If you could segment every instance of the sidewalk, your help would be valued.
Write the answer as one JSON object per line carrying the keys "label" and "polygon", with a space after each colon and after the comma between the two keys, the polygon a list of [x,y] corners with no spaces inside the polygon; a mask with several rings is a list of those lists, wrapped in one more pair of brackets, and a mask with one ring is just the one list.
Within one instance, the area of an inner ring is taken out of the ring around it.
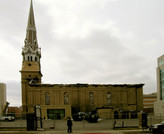
{"label": "sidewalk", "polygon": [[[115,124],[116,128],[114,129],[112,129],[114,120],[100,120],[96,123],[88,123],[88,122],[84,120],[82,121],[73,121],[73,132],[70,134],[140,134],[144,133],[142,132],[143,130],[138,128],[138,120],[136,119],[126,120],[125,118],[124,120],[118,119],[116,125]],[[43,127],[44,129],[36,131],[26,131],[26,121],[24,120],[16,120],[13,122],[1,122],[0,125],[0,134],[67,134],[67,129],[66,120],[44,120],[43,123]],[[122,121],[124,121],[124,128],[122,128]],[[148,132],[147,130],[147,134],[151,134]]]}
{"label": "sidewalk", "polygon": [[[138,130],[75,130],[70,134],[144,134],[142,133],[146,134],[150,134],[149,131],[145,130],[144,132],[140,129],[136,129]],[[0,131],[0,134],[68,134],[67,131],[68,130],[62,131],[48,130],[46,131]]]}

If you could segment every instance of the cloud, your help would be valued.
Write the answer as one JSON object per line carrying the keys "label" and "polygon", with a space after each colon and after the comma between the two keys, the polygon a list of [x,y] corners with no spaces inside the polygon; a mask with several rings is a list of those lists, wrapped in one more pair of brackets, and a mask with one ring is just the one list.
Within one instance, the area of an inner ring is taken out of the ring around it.
{"label": "cloud", "polygon": [[[80,38],[73,39],[71,38],[65,38],[61,40],[57,40],[58,44],[55,44],[59,47],[54,47],[54,55],[51,50],[50,52],[52,55],[49,54],[49,57],[58,57],[59,62],[56,62],[55,58],[53,63],[53,59],[49,59],[46,64],[55,63],[59,68],[56,70],[60,70],[64,77],[63,77],[68,83],[72,81],[76,83],[80,81],[81,82],[86,81],[84,82],[95,83],[93,82],[99,83],[98,80],[105,83],[110,81],[123,83],[121,82],[130,82],[131,78],[130,79],[131,73],[135,74],[134,73],[143,66],[146,64],[139,64],[143,57],[138,56],[134,54],[126,47],[120,42],[120,38],[113,36],[112,30],[108,29],[98,29],[94,28],[96,29],[92,29],[86,37],[82,39]],[[121,78],[126,76],[126,78],[128,74],[129,78],[121,81]],[[119,77],[119,79],[114,79],[115,76]],[[50,65],[49,70],[51,67]],[[136,66],[136,68],[133,67]],[[66,44],[64,43],[67,42]]]}

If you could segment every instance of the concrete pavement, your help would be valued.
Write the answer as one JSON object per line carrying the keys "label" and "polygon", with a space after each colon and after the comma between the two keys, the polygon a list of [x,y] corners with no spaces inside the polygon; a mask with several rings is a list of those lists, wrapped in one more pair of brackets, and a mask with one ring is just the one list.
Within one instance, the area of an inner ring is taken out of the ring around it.
{"label": "concrete pavement", "polygon": [[[98,120],[98,122],[96,123],[87,123],[89,122],[85,120],[81,121],[72,121],[73,123],[73,130],[108,130],[113,128],[114,121],[116,122],[115,127],[122,127],[122,124],[124,124],[124,127],[137,127],[139,126],[139,122],[138,119],[119,119],[115,120],[110,119],[106,120]],[[56,130],[66,130],[67,128],[67,120],[43,120],[43,128],[47,130],[47,129],[54,128]],[[0,128],[4,128],[8,127],[13,128],[26,128],[27,126],[26,120],[14,120],[16,121],[8,122],[0,122]],[[40,126],[39,120],[38,122],[38,126]]]}
{"label": "concrete pavement", "polygon": [[[134,130],[75,130],[70,134],[144,134],[142,133],[146,134],[150,134],[148,130],[142,131],[144,130],[138,129]],[[68,134],[67,131],[67,130],[58,131],[52,130],[46,130],[48,131],[43,130],[41,131],[0,131],[0,134]]]}
{"label": "concrete pavement", "polygon": [[[73,121],[73,130],[72,134],[139,134],[143,133],[142,130],[143,129],[139,129],[136,127],[134,126],[138,126],[138,120],[134,119],[130,120],[123,119],[125,120],[117,120],[116,123],[116,127],[119,127],[116,129],[112,129],[114,120],[99,120],[98,123],[89,123],[86,121]],[[0,134],[67,134],[67,131],[66,120],[44,120],[43,123],[43,128],[45,129],[41,129],[38,131],[26,131],[26,121],[24,120],[17,120],[13,122],[0,122]],[[122,121],[124,121],[124,127],[128,127],[126,128],[121,128],[122,126]],[[151,134],[147,131],[147,133]]]}

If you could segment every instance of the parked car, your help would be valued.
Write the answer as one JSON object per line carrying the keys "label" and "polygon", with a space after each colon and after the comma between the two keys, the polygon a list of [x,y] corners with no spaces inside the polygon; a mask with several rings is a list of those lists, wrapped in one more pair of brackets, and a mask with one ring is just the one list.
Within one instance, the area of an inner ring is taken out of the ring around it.
{"label": "parked car", "polygon": [[14,121],[15,119],[15,117],[11,116],[6,116],[2,115],[1,117],[0,115],[0,120],[3,121]]}
{"label": "parked car", "polygon": [[155,124],[151,126],[152,132],[158,134],[164,134],[164,121],[163,121],[159,124]]}
{"label": "parked car", "polygon": [[90,112],[86,114],[85,117],[85,118],[87,121],[92,123],[97,122],[99,117],[98,117],[97,113],[94,113]]}

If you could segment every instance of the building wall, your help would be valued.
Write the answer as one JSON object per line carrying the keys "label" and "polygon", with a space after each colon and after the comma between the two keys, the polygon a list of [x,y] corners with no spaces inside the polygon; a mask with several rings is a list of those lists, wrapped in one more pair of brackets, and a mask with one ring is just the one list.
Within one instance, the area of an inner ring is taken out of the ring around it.
{"label": "building wall", "polygon": [[[27,102],[28,112],[33,112],[33,110],[34,106],[38,104],[41,105],[42,111],[42,117],[47,117],[47,109],[65,109],[65,117],[70,116],[72,115],[71,111],[76,112],[88,112],[94,109],[99,107],[108,106],[118,108],[125,110],[138,111],[142,111],[143,109],[143,84],[133,85],[100,85],[78,84],[70,84],[66,85],[58,84],[53,85],[47,84],[32,84],[28,86],[27,93]],[[50,102],[49,105],[45,105],[46,96],[45,98],[47,92],[48,93],[50,98]],[[68,104],[64,104],[64,94],[68,92]],[[111,93],[111,101],[109,104],[107,97],[107,93]],[[90,93],[92,92],[93,93],[92,104],[91,102]]]}
{"label": "building wall", "polygon": [[21,112],[21,108],[19,107],[8,107],[8,114],[13,115],[14,115],[16,119],[20,119],[22,117]]}
{"label": "building wall", "polygon": [[164,101],[156,101],[154,104],[154,115],[160,117],[160,116],[164,116]]}
{"label": "building wall", "polygon": [[0,83],[0,114],[1,116],[2,112],[3,109],[6,104],[6,84],[2,83]]}

